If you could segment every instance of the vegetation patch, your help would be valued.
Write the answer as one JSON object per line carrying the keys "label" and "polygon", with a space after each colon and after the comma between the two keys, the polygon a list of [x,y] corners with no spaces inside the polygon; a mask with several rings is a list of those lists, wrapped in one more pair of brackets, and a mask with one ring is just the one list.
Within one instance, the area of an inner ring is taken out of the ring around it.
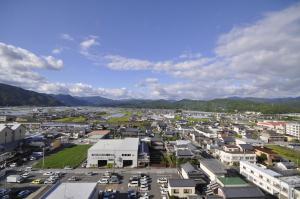
{"label": "vegetation patch", "polygon": [[54,120],[55,122],[70,123],[83,123],[87,121],[87,118],[86,118],[82,116],[77,116],[79,117],[67,117]]}
{"label": "vegetation patch", "polygon": [[267,147],[271,149],[279,155],[289,160],[293,161],[296,165],[300,166],[300,152],[295,150],[280,146],[276,145],[268,145]]}
{"label": "vegetation patch", "polygon": [[[49,156],[45,158],[44,164],[44,168],[63,168],[67,166],[74,168],[80,165],[87,157],[87,152],[91,145],[76,145],[71,147],[63,149],[63,150]],[[43,160],[41,160],[33,167],[38,168],[43,168]]]}

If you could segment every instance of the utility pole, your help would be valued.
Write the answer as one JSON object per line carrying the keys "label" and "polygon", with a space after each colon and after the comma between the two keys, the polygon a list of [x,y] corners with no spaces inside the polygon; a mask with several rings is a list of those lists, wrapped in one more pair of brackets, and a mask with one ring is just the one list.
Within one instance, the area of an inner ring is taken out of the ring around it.
{"label": "utility pole", "polygon": [[42,167],[44,170],[44,160],[45,148],[43,146],[43,163]]}

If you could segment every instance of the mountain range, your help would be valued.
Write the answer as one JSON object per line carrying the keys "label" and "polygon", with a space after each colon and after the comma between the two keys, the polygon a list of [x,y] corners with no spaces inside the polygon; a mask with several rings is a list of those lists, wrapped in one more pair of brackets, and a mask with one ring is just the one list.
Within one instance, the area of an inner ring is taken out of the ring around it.
{"label": "mountain range", "polygon": [[206,100],[193,100],[187,99],[177,100],[162,100],[164,99],[156,100],[137,99],[115,100],[98,96],[82,97],[60,94],[57,95],[40,93],[5,84],[0,84],[0,106],[93,106],[116,107],[139,108],[149,108],[172,109],[184,109],[204,111],[230,112],[239,111],[256,111],[264,113],[279,113],[300,112],[300,97],[292,98],[291,97],[285,98],[256,98],[250,97],[246,98],[234,97],[220,99]]}

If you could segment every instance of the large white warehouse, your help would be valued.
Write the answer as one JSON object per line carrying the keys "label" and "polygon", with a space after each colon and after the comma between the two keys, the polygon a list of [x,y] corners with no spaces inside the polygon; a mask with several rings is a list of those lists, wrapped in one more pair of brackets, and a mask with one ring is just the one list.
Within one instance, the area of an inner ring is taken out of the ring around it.
{"label": "large white warehouse", "polygon": [[123,139],[106,139],[100,140],[88,150],[87,167],[101,167],[105,166],[109,164],[113,165],[116,167],[138,167],[138,156],[139,142],[139,138],[127,138]]}

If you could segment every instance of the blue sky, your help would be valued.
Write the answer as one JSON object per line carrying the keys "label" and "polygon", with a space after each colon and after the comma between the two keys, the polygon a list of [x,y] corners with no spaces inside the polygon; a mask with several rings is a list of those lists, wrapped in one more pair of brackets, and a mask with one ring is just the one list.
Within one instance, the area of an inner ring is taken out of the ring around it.
{"label": "blue sky", "polygon": [[[300,95],[299,82],[299,54],[300,44],[291,41],[298,41],[300,25],[299,2],[286,0],[216,1],[89,1],[63,1],[59,0],[45,1],[19,1],[9,0],[0,2],[0,81],[36,91],[48,93],[62,93],[81,96],[99,95],[116,99],[123,98],[180,99],[184,98],[205,99],[234,96],[273,97],[296,96]],[[288,72],[282,73],[282,69]]]}

